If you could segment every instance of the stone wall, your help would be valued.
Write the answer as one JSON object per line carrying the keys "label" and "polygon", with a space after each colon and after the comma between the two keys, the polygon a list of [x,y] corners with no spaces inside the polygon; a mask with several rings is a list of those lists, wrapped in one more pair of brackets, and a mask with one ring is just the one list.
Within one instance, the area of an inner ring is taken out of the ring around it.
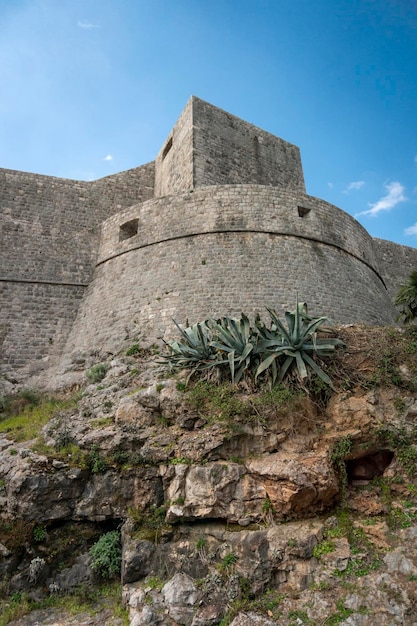
{"label": "stone wall", "polygon": [[[96,271],[71,334],[67,350],[83,349],[96,344],[106,350],[116,350],[126,336],[127,331],[163,336],[176,334],[171,317],[184,324],[202,320],[209,316],[239,315],[242,310],[253,317],[258,311],[265,318],[266,306],[275,308],[280,313],[294,308],[297,291],[300,299],[307,301],[313,315],[326,315],[336,322],[367,322],[373,324],[391,323],[396,315],[380,275],[373,249],[373,240],[352,217],[330,204],[306,195],[267,186],[235,185],[196,189],[193,193],[151,200],[113,216],[104,223]],[[137,225],[137,233],[120,241],[120,228],[133,222]]]}
{"label": "stone wall", "polygon": [[0,372],[13,378],[19,370],[18,380],[44,368],[51,356],[60,354],[67,338],[85,290],[83,286],[22,282],[10,282],[0,281],[1,318],[0,323]]}
{"label": "stone wall", "polygon": [[0,208],[2,251],[0,258],[0,279],[22,279],[71,283],[88,283],[95,263],[101,223],[104,219],[126,207],[153,196],[153,182],[154,172],[153,163],[139,168],[92,182],[75,181],[8,170],[0,170]]}
{"label": "stone wall", "polygon": [[0,371],[9,371],[29,362],[40,365],[39,360],[57,351],[64,342],[77,311],[80,300],[94,270],[102,220],[131,204],[153,197],[154,163],[93,182],[75,181],[8,170],[0,170]]}
{"label": "stone wall", "polygon": [[270,185],[305,192],[304,180],[299,149],[295,146],[197,98],[193,98],[194,156],[194,182],[196,187],[209,185],[248,184]]}
{"label": "stone wall", "polygon": [[417,249],[410,247],[396,244],[389,241],[378,239],[374,239],[374,249],[378,260],[378,264],[383,274],[386,285],[391,298],[395,298],[400,287],[407,279],[411,272],[417,270]]}
{"label": "stone wall", "polygon": [[188,191],[193,188],[194,184],[193,171],[193,130],[192,107],[192,98],[188,103],[174,127],[166,140],[155,161],[155,196],[160,197]]}
{"label": "stone wall", "polygon": [[[340,209],[322,200],[295,191],[260,185],[217,185],[169,197],[153,199],[129,208],[110,217],[103,223],[101,242],[98,255],[99,264],[110,257],[121,254],[131,249],[169,240],[203,233],[237,231],[249,232],[256,231],[290,235],[319,241],[341,249],[358,258],[378,272],[378,266],[373,247],[373,241],[365,229],[352,217]],[[137,220],[137,233],[128,238],[121,238],[121,227],[133,220]],[[293,266],[300,268],[294,260]]]}

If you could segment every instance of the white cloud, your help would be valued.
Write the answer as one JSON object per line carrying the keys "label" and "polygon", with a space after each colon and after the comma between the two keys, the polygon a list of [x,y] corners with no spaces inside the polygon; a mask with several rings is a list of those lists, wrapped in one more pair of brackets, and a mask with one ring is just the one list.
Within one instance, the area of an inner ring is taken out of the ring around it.
{"label": "white cloud", "polygon": [[327,184],[329,188],[333,188],[334,186],[335,185],[331,182],[328,182]]}
{"label": "white cloud", "polygon": [[85,29],[89,29],[100,28],[100,25],[91,23],[87,21],[83,20],[79,20],[76,25],[80,28]]}
{"label": "white cloud", "polygon": [[103,160],[106,161],[111,161],[113,160],[113,156],[111,154],[107,154],[104,158]]}
{"label": "white cloud", "polygon": [[349,183],[347,187],[347,188],[342,192],[346,194],[353,190],[359,190],[365,185],[365,181],[354,181],[350,183]]}
{"label": "white cloud", "polygon": [[416,235],[417,237],[417,221],[414,225],[409,227],[404,230],[405,235]]}
{"label": "white cloud", "polygon": [[384,186],[388,193],[375,203],[369,203],[370,209],[362,212],[356,215],[365,215],[376,216],[380,212],[385,210],[388,211],[395,207],[398,204],[406,200],[404,193],[405,189],[399,182],[393,182]]}

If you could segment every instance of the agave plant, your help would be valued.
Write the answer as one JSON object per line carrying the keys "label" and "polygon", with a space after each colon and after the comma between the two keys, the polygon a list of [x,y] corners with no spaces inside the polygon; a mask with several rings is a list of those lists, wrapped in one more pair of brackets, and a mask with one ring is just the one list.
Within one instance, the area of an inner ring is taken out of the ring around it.
{"label": "agave plant", "polygon": [[[271,367],[271,376],[273,384],[277,378],[280,382],[294,365],[297,370],[298,376],[302,380],[308,377],[307,365],[328,385],[334,388],[330,378],[310,355],[315,354],[322,356],[328,356],[334,353],[337,346],[345,346],[341,340],[334,338],[317,338],[317,331],[324,323],[328,321],[326,317],[313,318],[309,317],[306,303],[298,304],[298,297],[295,311],[285,313],[287,328],[283,324],[274,310],[268,309],[272,321],[271,329],[259,328],[262,337],[259,341],[257,348],[262,354],[262,358],[256,372],[256,378]],[[321,328],[322,332],[328,329]]]}
{"label": "agave plant", "polygon": [[191,376],[194,372],[215,369],[218,373],[227,368],[233,383],[238,383],[247,370],[256,378],[267,371],[272,384],[283,379],[294,366],[301,381],[308,376],[309,367],[328,385],[334,388],[329,377],[311,356],[315,354],[321,357],[332,355],[338,346],[345,346],[340,339],[317,337],[317,331],[328,332],[322,325],[327,321],[326,317],[313,318],[309,316],[306,303],[298,303],[298,297],[295,311],[285,313],[287,329],[274,310],[268,309],[271,320],[270,329],[257,316],[255,326],[251,327],[248,317],[242,313],[240,319],[224,317],[217,320],[209,319],[183,329],[174,321],[181,335],[181,340],[166,343],[170,354],[165,358],[172,369],[192,369]]}
{"label": "agave plant", "polygon": [[209,325],[213,332],[213,339],[210,345],[218,351],[218,365],[229,364],[230,372],[232,383],[238,383],[246,369],[250,368],[254,370],[254,358],[257,354],[256,347],[258,337],[251,327],[248,317],[242,313],[240,319],[236,319],[225,317],[218,320],[210,320]]}
{"label": "agave plant", "polygon": [[182,341],[175,341],[165,342],[169,352],[166,359],[172,369],[191,369],[194,371],[208,369],[216,365],[216,350],[210,345],[211,333],[208,325],[208,321],[200,322],[182,329],[174,319],[174,322],[181,334]]}

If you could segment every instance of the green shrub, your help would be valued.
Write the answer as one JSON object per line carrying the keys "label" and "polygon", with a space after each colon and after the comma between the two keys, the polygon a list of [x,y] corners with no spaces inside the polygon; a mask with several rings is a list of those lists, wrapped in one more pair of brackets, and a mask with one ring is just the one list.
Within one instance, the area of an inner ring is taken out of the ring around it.
{"label": "green shrub", "polygon": [[200,551],[205,549],[207,545],[207,540],[205,537],[201,537],[197,540],[196,547],[198,551]]}
{"label": "green shrub", "polygon": [[220,567],[223,570],[227,570],[227,569],[232,567],[236,564],[238,560],[238,556],[234,553],[227,553],[223,558]]}
{"label": "green shrub", "polygon": [[[16,394],[8,396],[0,396],[0,415],[2,418],[11,417],[20,414],[26,410],[31,410],[38,406],[41,401],[41,395],[37,391],[30,389],[22,389]],[[42,400],[45,401],[45,397]]]}
{"label": "green shrub", "polygon": [[35,526],[33,530],[33,538],[36,543],[41,543],[45,541],[46,541],[47,536],[47,532],[45,527],[41,526]]}
{"label": "green shrub", "polygon": [[409,276],[405,284],[400,287],[395,299],[395,304],[401,308],[397,318],[405,324],[409,324],[415,320],[417,316],[417,270],[414,270]]}
{"label": "green shrub", "polygon": [[0,395],[0,417],[3,413],[7,413],[8,410],[10,406],[10,399],[6,396]]}
{"label": "green shrub", "polygon": [[175,465],[184,464],[188,465],[191,464],[191,459],[190,459],[186,457],[175,457],[171,459],[170,458],[169,463],[171,465]]}
{"label": "green shrub", "polygon": [[122,552],[121,548],[120,535],[119,531],[111,531],[99,537],[101,538],[91,547],[90,552],[93,560],[92,563],[92,568],[100,574],[104,578],[111,578],[120,573]]}
{"label": "green shrub", "polygon": [[217,385],[213,385],[206,381],[199,381],[192,387],[187,395],[187,401],[190,406],[210,422],[215,422],[219,421],[229,423],[234,417],[238,416],[242,419],[248,419],[255,411],[251,405],[239,396],[236,388],[229,383],[224,383]]}
{"label": "green shrub", "polygon": [[138,539],[151,541],[156,543],[160,540],[162,531],[171,529],[171,526],[165,522],[166,514],[166,508],[164,505],[157,507],[154,505],[144,514],[137,510],[131,508],[128,512],[130,517],[134,523],[134,537]]}
{"label": "green shrub", "polygon": [[335,545],[333,541],[329,540],[325,540],[315,546],[313,550],[313,555],[314,557],[319,559],[324,555],[334,552],[335,548]]}
{"label": "green shrub", "polygon": [[132,356],[138,354],[140,350],[139,345],[138,343],[134,343],[126,352],[126,356]]}
{"label": "green shrub", "polygon": [[102,364],[97,364],[93,366],[85,372],[86,377],[90,383],[94,383],[99,382],[103,380],[110,366],[106,363],[100,363]]}
{"label": "green shrub", "polygon": [[18,395],[25,400],[28,404],[32,406],[36,406],[39,404],[40,400],[40,396],[38,392],[32,389],[22,389],[19,393]]}
{"label": "green shrub", "polygon": [[96,444],[94,444],[89,454],[88,464],[93,474],[101,474],[106,472],[108,468],[108,464],[106,460],[99,454],[98,448]]}

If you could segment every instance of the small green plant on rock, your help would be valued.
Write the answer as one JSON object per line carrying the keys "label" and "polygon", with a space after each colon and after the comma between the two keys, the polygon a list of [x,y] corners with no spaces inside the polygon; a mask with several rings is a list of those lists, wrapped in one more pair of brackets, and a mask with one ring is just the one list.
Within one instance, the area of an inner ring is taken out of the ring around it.
{"label": "small green plant on rock", "polygon": [[233,569],[239,558],[235,553],[227,553],[223,558],[220,564],[219,565],[219,571],[223,574],[230,574]]}
{"label": "small green plant on rock", "polygon": [[240,397],[236,388],[229,383],[225,382],[218,385],[211,384],[205,381],[198,381],[190,390],[187,395],[187,403],[203,417],[210,422],[230,422],[234,417],[238,416],[245,419],[255,412],[252,406]]}
{"label": "small green plant on rock", "polygon": [[207,557],[207,539],[204,537],[200,537],[197,541],[196,545],[196,549],[200,557],[203,561],[205,561]]}
{"label": "small green plant on rock", "polygon": [[289,626],[295,626],[304,625],[313,626],[314,622],[309,618],[307,612],[301,609],[297,609],[289,612],[288,619],[289,617]]}
{"label": "small green plant on rock", "polygon": [[153,505],[147,513],[143,513],[137,509],[129,509],[128,513],[134,524],[134,537],[138,539],[150,541],[158,543],[161,537],[162,531],[171,531],[171,526],[165,521],[167,508],[164,505],[160,506]]}
{"label": "small green plant on rock", "polygon": [[85,374],[87,379],[91,383],[95,383],[99,382],[104,379],[108,370],[109,370],[109,365],[106,363],[100,363],[102,364],[97,364],[88,369]]}
{"label": "small green plant on rock", "polygon": [[348,479],[345,458],[351,453],[353,442],[350,435],[346,435],[341,437],[334,445],[330,453],[330,458],[335,469],[339,476],[341,486],[342,496],[345,496],[348,483]]}
{"label": "small green plant on rock", "polygon": [[263,502],[262,505],[262,516],[266,524],[271,524],[273,521],[274,510],[273,505],[269,497],[267,496]]}
{"label": "small green plant on rock", "polygon": [[169,460],[169,462],[170,465],[178,465],[183,464],[190,465],[191,463],[191,459],[184,457],[175,457]]}
{"label": "small green plant on rock", "polygon": [[343,602],[338,602],[336,606],[337,610],[335,613],[328,617],[324,623],[327,626],[336,626],[341,623],[345,621],[353,612],[353,610],[348,608],[344,606]]}
{"label": "small green plant on rock", "polygon": [[43,526],[35,526],[33,530],[33,538],[36,543],[41,543],[46,541],[47,537],[47,532],[45,527]]}
{"label": "small green plant on rock", "polygon": [[415,444],[417,432],[415,428],[410,432],[403,427],[399,428],[395,428],[391,426],[381,426],[377,431],[376,435],[381,442],[387,444],[396,451],[396,455],[400,468],[406,473],[409,478],[413,478],[417,472],[417,448]]}
{"label": "small green plant on rock", "polygon": [[97,571],[104,578],[112,578],[120,572],[121,562],[121,553],[120,532],[115,530],[102,535],[98,541],[93,545],[90,551],[93,560],[92,563],[92,568]]}
{"label": "small green plant on rock", "polygon": [[140,349],[140,348],[138,343],[134,343],[126,352],[126,356],[133,356],[139,353]]}
{"label": "small green plant on rock", "polygon": [[150,576],[150,577],[146,579],[146,587],[151,589],[152,590],[161,591],[161,590],[165,583],[163,579],[162,579],[158,576]]}
{"label": "small green plant on rock", "polygon": [[393,405],[397,413],[399,414],[403,413],[403,412],[405,408],[405,402],[403,398],[401,397],[395,397],[393,401]]}
{"label": "small green plant on rock", "polygon": [[334,552],[335,548],[335,545],[333,541],[329,540],[324,540],[315,546],[313,550],[313,556],[318,559],[327,554]]}
{"label": "small green plant on rock", "polygon": [[108,463],[99,453],[98,447],[95,443],[90,451],[88,463],[92,473],[95,474],[100,474],[105,473],[108,469]]}
{"label": "small green plant on rock", "polygon": [[267,589],[262,595],[259,595],[255,598],[250,598],[249,582],[246,579],[240,578],[241,596],[234,601],[229,608],[228,612],[218,626],[228,626],[239,612],[255,611],[263,614],[273,619],[278,620],[281,616],[280,606],[285,596],[276,590]]}

